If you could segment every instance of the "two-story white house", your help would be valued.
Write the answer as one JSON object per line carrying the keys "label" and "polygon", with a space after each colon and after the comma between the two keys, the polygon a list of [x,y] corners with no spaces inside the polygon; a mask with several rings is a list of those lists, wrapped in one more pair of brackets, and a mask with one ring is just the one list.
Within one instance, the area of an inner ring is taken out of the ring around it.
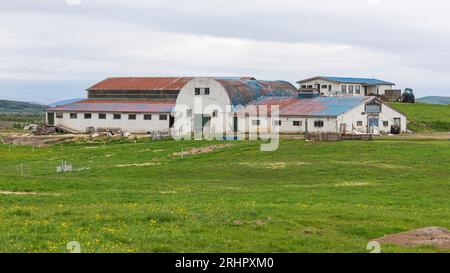
{"label": "two-story white house", "polygon": [[297,82],[300,86],[299,91],[312,91],[319,92],[321,96],[334,96],[341,95],[364,96],[377,96],[384,95],[386,90],[392,90],[395,85],[395,83],[377,79],[369,78],[356,78],[340,77],[319,76],[302,80]]}

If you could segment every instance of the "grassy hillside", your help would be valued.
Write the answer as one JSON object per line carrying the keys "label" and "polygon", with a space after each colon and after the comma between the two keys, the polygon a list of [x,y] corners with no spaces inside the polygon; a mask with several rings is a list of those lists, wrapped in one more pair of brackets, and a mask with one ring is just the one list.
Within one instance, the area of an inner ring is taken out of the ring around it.
{"label": "grassy hillside", "polygon": [[36,123],[40,124],[44,123],[45,117],[43,112],[46,106],[42,105],[25,102],[14,101],[4,100],[0,100],[0,128],[6,127],[6,128],[10,127],[23,128],[24,125],[32,123]]}
{"label": "grassy hillside", "polygon": [[427,104],[419,103],[413,104],[395,103],[390,104],[408,116],[409,122],[409,129],[416,132],[428,132],[432,131],[441,132],[450,132],[450,105]]}
{"label": "grassy hillside", "polygon": [[[67,252],[65,244],[74,240],[80,242],[82,252],[366,252],[366,245],[370,240],[389,234],[430,226],[450,227],[450,184],[449,141],[392,141],[318,143],[290,140],[283,140],[278,151],[271,153],[261,153],[257,142],[226,142],[233,146],[194,155],[185,154],[184,159],[175,153],[195,147],[211,145],[215,142],[185,142],[140,140],[136,142],[114,143],[68,144],[42,148],[0,146],[0,252]],[[429,247],[405,247],[382,245],[382,252],[398,252],[445,251]],[[55,169],[63,159],[74,165],[75,173],[57,174]]]}
{"label": "grassy hillside", "polygon": [[42,105],[25,102],[14,101],[6,100],[0,100],[0,112],[7,113],[42,113],[46,106]]}

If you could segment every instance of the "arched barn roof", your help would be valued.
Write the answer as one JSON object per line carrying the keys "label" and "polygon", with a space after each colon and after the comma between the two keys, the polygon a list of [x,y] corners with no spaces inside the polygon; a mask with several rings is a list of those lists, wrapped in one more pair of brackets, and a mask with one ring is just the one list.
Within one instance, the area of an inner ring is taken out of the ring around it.
{"label": "arched barn roof", "polygon": [[227,80],[229,79],[216,79],[225,89],[230,99],[233,106],[242,105],[244,106],[253,101],[259,98],[264,97],[292,97],[297,96],[298,91],[293,85],[288,82],[284,81],[266,81],[251,79]]}

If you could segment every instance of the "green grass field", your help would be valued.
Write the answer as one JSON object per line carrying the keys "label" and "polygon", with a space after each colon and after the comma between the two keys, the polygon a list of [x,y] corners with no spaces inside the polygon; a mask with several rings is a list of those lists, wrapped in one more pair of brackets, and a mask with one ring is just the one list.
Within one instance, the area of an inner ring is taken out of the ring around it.
{"label": "green grass field", "polygon": [[394,107],[406,114],[408,118],[408,129],[417,132],[450,132],[450,105],[427,104],[419,103],[412,104],[400,103],[389,103]]}
{"label": "green grass field", "polygon": [[[106,143],[75,143],[39,148],[0,145],[0,252],[67,252],[66,245],[69,241],[79,241],[83,252],[366,252],[366,245],[370,240],[385,235],[430,226],[450,227],[450,141],[391,141],[314,143],[297,140],[283,140],[277,152],[260,152],[258,142],[227,142],[234,145],[206,153],[181,157],[173,154],[194,146],[209,146],[211,142],[187,142],[138,140],[136,144],[126,140]],[[382,252],[434,252],[445,251],[429,247],[404,247],[383,245]],[[56,167],[63,159],[73,164],[77,171],[65,174],[56,174]],[[30,194],[12,195],[11,192],[26,192]]]}

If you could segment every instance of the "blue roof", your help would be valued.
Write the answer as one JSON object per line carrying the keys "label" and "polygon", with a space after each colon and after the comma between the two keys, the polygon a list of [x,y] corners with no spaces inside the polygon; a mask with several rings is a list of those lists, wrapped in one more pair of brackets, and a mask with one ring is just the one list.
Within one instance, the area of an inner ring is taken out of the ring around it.
{"label": "blue roof", "polygon": [[373,97],[355,96],[348,96],[346,97],[319,97],[304,99],[288,97],[268,97],[252,102],[251,105],[279,105],[279,116],[338,116],[356,107],[361,104],[374,99]]}
{"label": "blue roof", "polygon": [[320,77],[316,77],[305,80],[299,81],[299,83],[308,81],[316,79],[322,79],[331,81],[335,82],[344,83],[361,84],[366,85],[395,85],[395,83],[390,82],[372,78],[363,78],[343,77],[322,76],[318,76]]}

